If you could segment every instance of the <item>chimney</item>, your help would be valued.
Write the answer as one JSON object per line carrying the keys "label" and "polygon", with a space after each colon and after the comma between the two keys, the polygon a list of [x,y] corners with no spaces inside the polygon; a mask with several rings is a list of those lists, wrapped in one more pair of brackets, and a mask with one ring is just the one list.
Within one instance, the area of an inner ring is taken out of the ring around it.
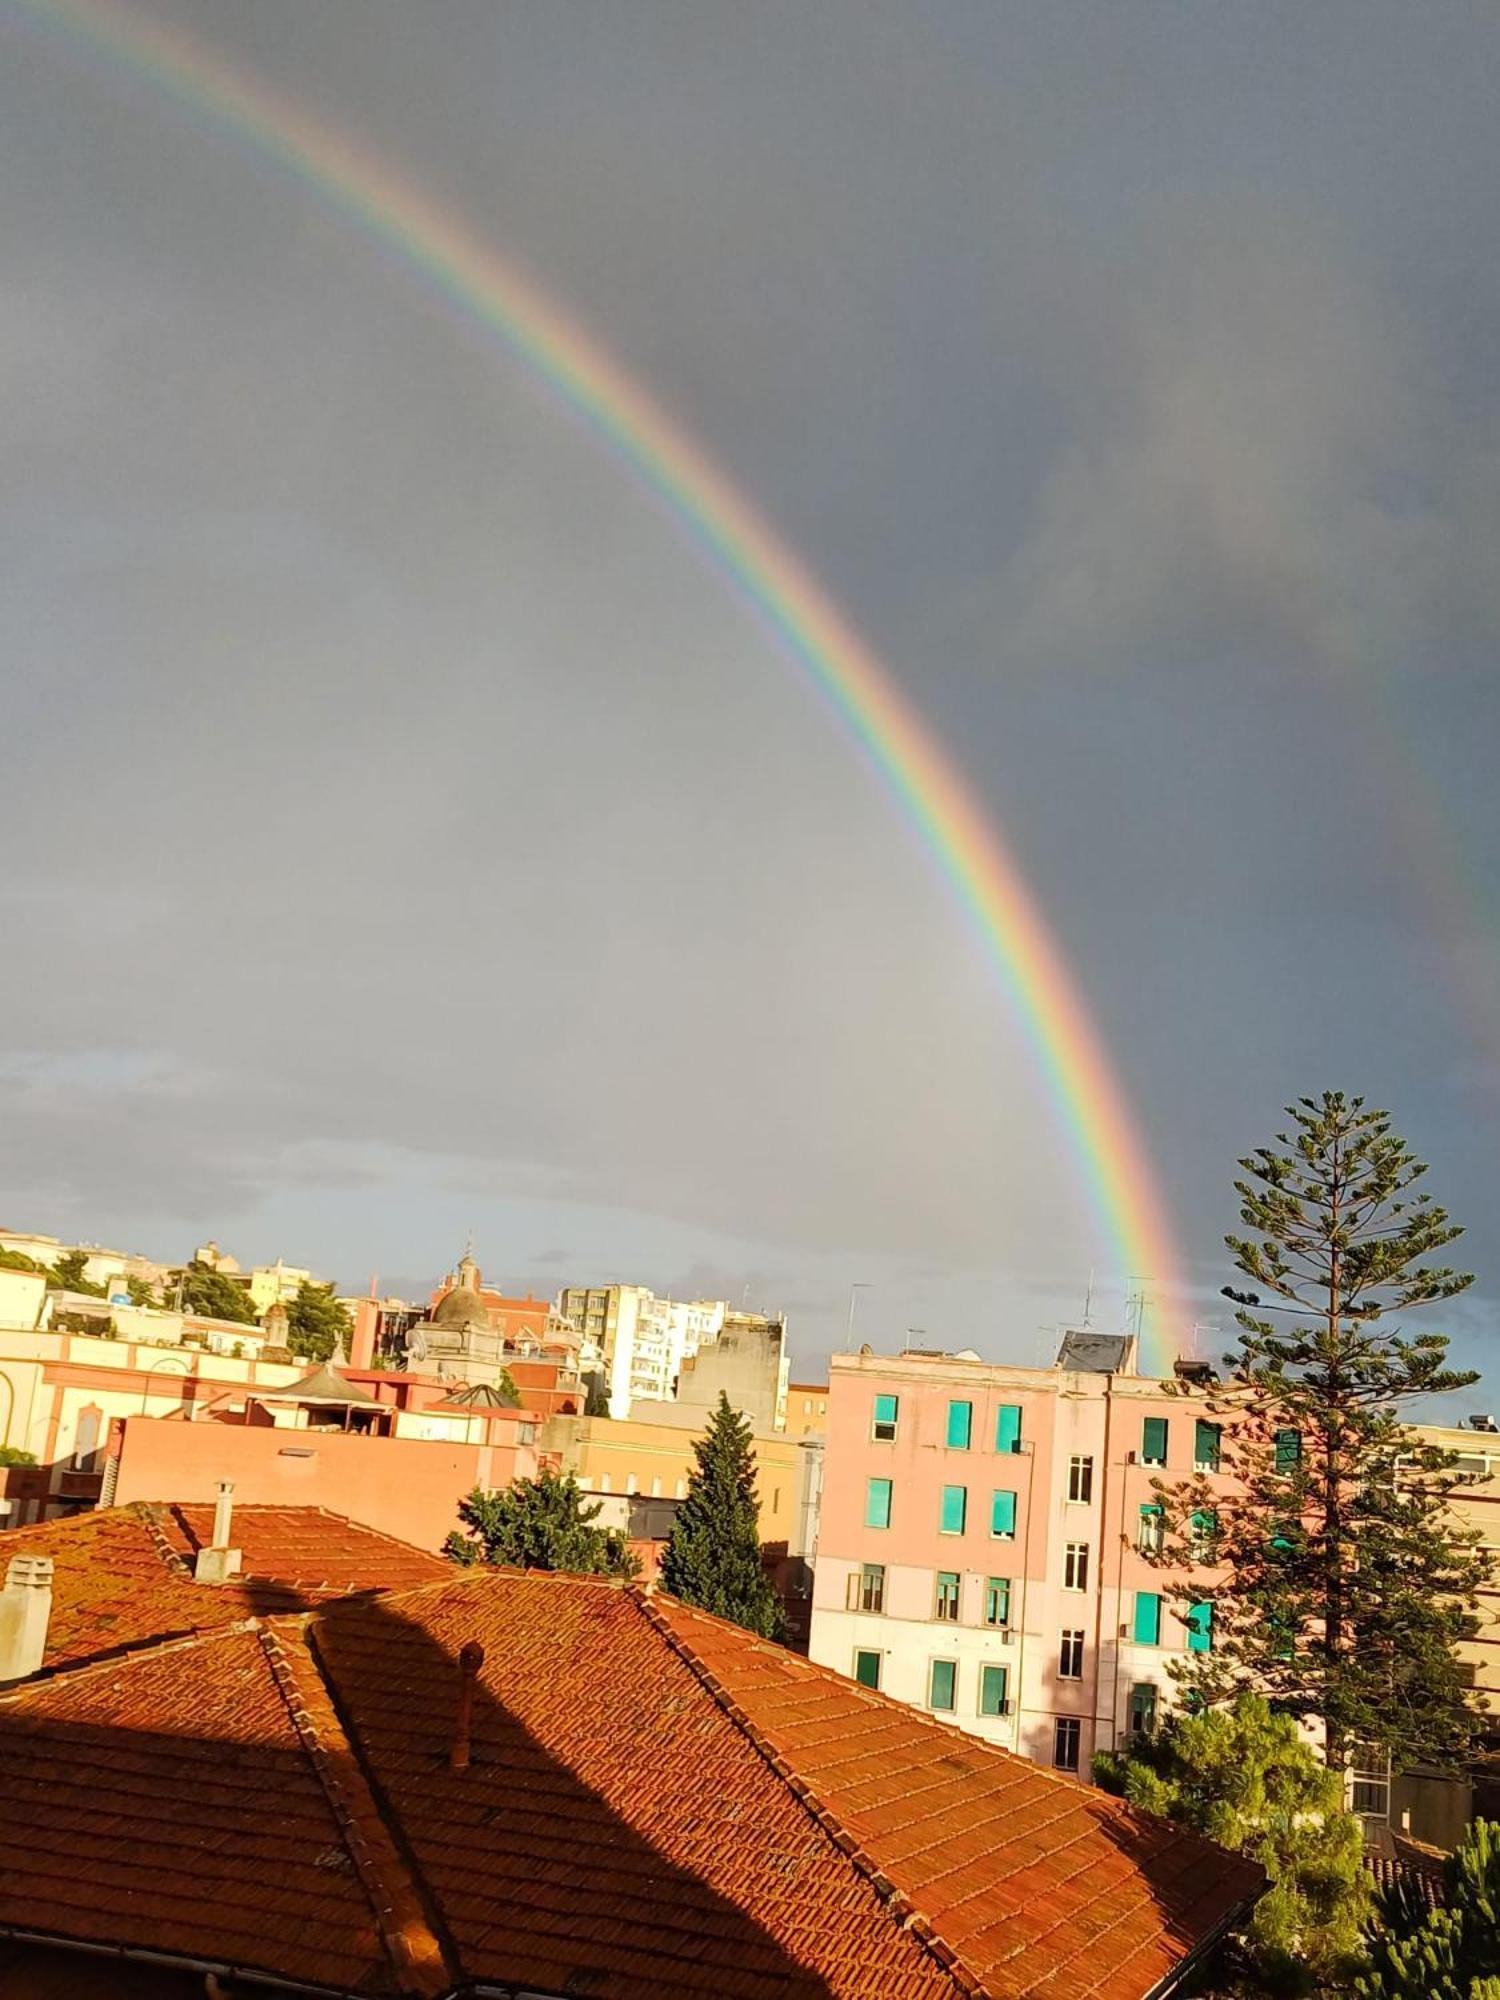
{"label": "chimney", "polygon": [[221,1584],[239,1575],[242,1565],[242,1552],[230,1546],[233,1482],[220,1481],[215,1507],[211,1545],[198,1551],[194,1571],[195,1580],[209,1584]]}
{"label": "chimney", "polygon": [[468,1642],[459,1650],[458,1661],[460,1678],[454,1736],[449,1756],[449,1768],[457,1772],[469,1768],[474,1694],[478,1673],[485,1659],[484,1648],[476,1642]]}
{"label": "chimney", "polygon": [[51,1607],[54,1564],[52,1558],[43,1556],[18,1556],[11,1559],[0,1595],[0,1683],[23,1679],[38,1671],[43,1663]]}

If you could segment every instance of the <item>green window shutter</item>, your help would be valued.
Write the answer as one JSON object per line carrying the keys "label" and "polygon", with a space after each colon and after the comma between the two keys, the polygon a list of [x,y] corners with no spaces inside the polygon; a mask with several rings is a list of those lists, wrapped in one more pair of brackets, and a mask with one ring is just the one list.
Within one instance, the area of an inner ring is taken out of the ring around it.
{"label": "green window shutter", "polygon": [[998,1409],[995,1448],[997,1452],[1012,1454],[1019,1450],[1021,1440],[1022,1406],[1002,1406]]}
{"label": "green window shutter", "polygon": [[949,1448],[968,1449],[970,1445],[972,1422],[972,1404],[968,1401],[949,1401],[948,1408],[946,1441]]}
{"label": "green window shutter", "polygon": [[991,1531],[994,1536],[1013,1537],[1016,1529],[1016,1517],[1017,1497],[1015,1492],[1010,1490],[998,1490],[993,1493]]}
{"label": "green window shutter", "polygon": [[993,1665],[985,1664],[981,1670],[980,1713],[986,1716],[1002,1716],[1006,1710],[1008,1671],[1004,1665]]}
{"label": "green window shutter", "polygon": [[1197,1653],[1208,1653],[1212,1647],[1212,1605],[1205,1601],[1190,1606],[1186,1617],[1188,1650]]}
{"label": "green window shutter", "polygon": [[1302,1440],[1299,1432],[1294,1429],[1282,1429],[1275,1432],[1274,1447],[1274,1463],[1276,1473],[1284,1475],[1292,1473],[1300,1462]]}
{"label": "green window shutter", "polygon": [[1219,1471],[1221,1436],[1220,1425],[1200,1419],[1195,1423],[1194,1465],[1215,1472]]}
{"label": "green window shutter", "polygon": [[940,1524],[942,1533],[963,1534],[966,1523],[966,1487],[949,1484],[942,1489]]}
{"label": "green window shutter", "polygon": [[938,1660],[931,1663],[929,1686],[929,1704],[934,1710],[951,1711],[955,1708],[956,1686],[956,1661]]}
{"label": "green window shutter", "polygon": [[1199,1510],[1192,1513],[1191,1520],[1191,1537],[1196,1556],[1201,1560],[1206,1552],[1210,1550],[1217,1539],[1218,1527],[1217,1513],[1213,1510]]}
{"label": "green window shutter", "polygon": [[1157,1594],[1137,1591],[1135,1599],[1133,1634],[1134,1643],[1153,1646],[1160,1643],[1161,1597]]}
{"label": "green window shutter", "polygon": [[868,1688],[878,1690],[880,1685],[880,1675],[881,1659],[879,1652],[860,1650],[855,1655],[855,1677],[858,1683]]}
{"label": "green window shutter", "polygon": [[1150,1464],[1165,1465],[1167,1456],[1168,1438],[1168,1419],[1147,1416],[1143,1421],[1142,1449],[1141,1454],[1143,1462]]}
{"label": "green window shutter", "polygon": [[1157,1703],[1157,1690],[1153,1683],[1136,1684],[1131,1688],[1129,1700],[1129,1730],[1131,1734],[1151,1733],[1155,1728]]}
{"label": "green window shutter", "polygon": [[872,1478],[867,1481],[867,1500],[865,1522],[866,1527],[882,1529],[889,1527],[891,1519],[892,1483],[890,1479]]}
{"label": "green window shutter", "polygon": [[877,1394],[874,1399],[874,1409],[872,1425],[872,1437],[878,1441],[892,1441],[896,1438],[899,1403],[898,1397],[893,1394]]}

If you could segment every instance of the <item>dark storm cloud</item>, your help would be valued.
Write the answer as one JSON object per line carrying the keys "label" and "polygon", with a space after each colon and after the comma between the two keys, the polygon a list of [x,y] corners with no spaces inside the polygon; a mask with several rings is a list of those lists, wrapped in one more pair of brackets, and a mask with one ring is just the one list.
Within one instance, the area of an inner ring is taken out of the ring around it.
{"label": "dark storm cloud", "polygon": [[[522,1281],[598,1273],[792,1298],[824,1342],[840,1336],[852,1279],[871,1280],[870,1337],[898,1338],[907,1322],[1023,1357],[1103,1255],[1029,1050],[927,864],[796,678],[634,489],[517,369],[297,190],[44,37],[8,33],[0,79],[0,613],[6,634],[2,1204],[9,1220],[147,1241],[198,1227],[355,1274],[444,1264],[472,1225]],[[1495,917],[1466,889],[1435,911],[1418,813],[1395,811],[1393,788],[1435,799],[1470,880],[1493,876],[1500,822],[1482,746],[1495,740],[1500,440],[1495,421],[1494,23],[1463,7],[1189,15],[1179,8],[795,7],[287,4],[178,10],[196,32],[374,147],[555,288],[719,455],[843,597],[962,756],[1035,882],[1134,1097],[1206,1302],[1213,1298],[1232,1155],[1267,1135],[1287,1094],[1339,1081],[1392,1098],[1463,1220],[1494,1212],[1495,1045],[1454,999],[1494,978]],[[1490,1290],[1499,1243],[1486,1222],[1471,1254]],[[1100,1272],[1114,1311],[1128,1274]]]}

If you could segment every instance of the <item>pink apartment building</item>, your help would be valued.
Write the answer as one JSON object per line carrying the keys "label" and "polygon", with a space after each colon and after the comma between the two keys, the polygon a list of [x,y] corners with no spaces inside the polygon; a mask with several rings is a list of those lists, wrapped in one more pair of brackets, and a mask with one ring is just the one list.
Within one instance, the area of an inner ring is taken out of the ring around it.
{"label": "pink apartment building", "polygon": [[968,1355],[835,1356],[831,1365],[824,1486],[815,1571],[810,1658],[1042,1763],[1087,1776],[1093,1753],[1150,1724],[1172,1699],[1169,1659],[1213,1644],[1210,1580],[1185,1622],[1164,1596],[1162,1573],[1146,1559],[1161,1533],[1152,1481],[1219,1467],[1219,1432],[1187,1380],[1167,1385],[1135,1374],[1136,1339],[1083,1332],[1066,1335],[1055,1367],[1034,1369],[990,1365]]}

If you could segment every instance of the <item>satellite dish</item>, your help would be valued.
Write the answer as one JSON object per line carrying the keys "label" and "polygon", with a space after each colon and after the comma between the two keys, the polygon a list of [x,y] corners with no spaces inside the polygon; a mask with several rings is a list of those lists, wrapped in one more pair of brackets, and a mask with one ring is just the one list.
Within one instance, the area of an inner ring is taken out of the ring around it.
{"label": "satellite dish", "polygon": [[868,1343],[863,1343],[859,1350],[860,1357],[868,1357],[873,1356],[874,1351],[872,1346]]}

